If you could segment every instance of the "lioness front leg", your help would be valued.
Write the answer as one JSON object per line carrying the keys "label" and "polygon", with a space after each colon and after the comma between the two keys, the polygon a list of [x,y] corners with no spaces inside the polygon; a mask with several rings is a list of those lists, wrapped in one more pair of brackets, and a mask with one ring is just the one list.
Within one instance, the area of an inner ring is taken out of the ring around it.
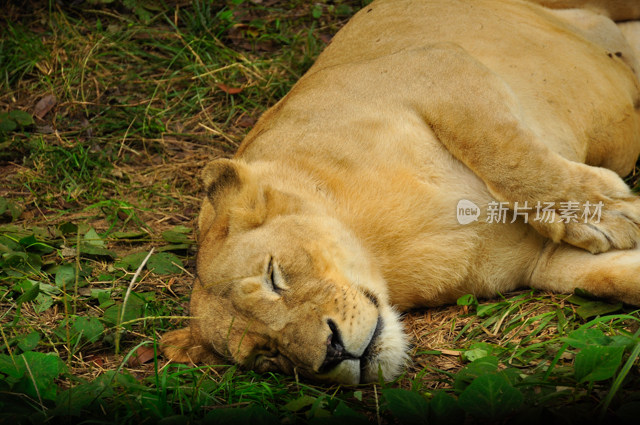
{"label": "lioness front leg", "polygon": [[[634,196],[618,175],[610,170],[569,160],[550,148],[554,143],[546,144],[540,141],[521,116],[519,101],[511,89],[500,77],[457,46],[446,44],[421,49],[412,53],[422,56],[420,61],[411,61],[422,66],[414,82],[422,85],[420,92],[415,86],[411,95],[414,99],[417,93],[423,96],[416,103],[416,107],[439,140],[455,157],[466,165],[485,182],[492,195],[499,201],[506,202],[513,208],[516,202],[522,207],[526,202],[530,208],[539,205],[547,206],[554,213],[550,219],[529,222],[538,232],[556,242],[564,241],[594,253],[606,251],[613,248],[626,249],[634,247],[640,237],[640,198]],[[587,205],[599,205],[600,215],[593,214],[582,217],[567,217],[566,205],[578,205],[581,209]]]}

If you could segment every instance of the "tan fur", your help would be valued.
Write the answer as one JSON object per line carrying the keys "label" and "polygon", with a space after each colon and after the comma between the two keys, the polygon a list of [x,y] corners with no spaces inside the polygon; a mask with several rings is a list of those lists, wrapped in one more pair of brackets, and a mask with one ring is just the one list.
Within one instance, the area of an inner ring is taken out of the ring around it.
{"label": "tan fur", "polygon": [[[179,362],[232,362],[261,371],[274,370],[349,383],[395,378],[405,365],[407,344],[397,311],[452,302],[467,292],[484,298],[526,286],[565,293],[580,287],[598,295],[640,305],[639,202],[619,177],[631,171],[640,150],[640,85],[637,53],[640,49],[637,21],[616,26],[610,19],[640,19],[637,1],[539,0],[548,7],[517,0],[378,0],[356,14],[286,97],[264,114],[232,160],[215,160],[202,172],[207,194],[199,218],[198,276],[192,295],[190,328],[167,333],[162,341],[167,357]],[[550,222],[519,219],[512,223],[489,223],[486,212],[491,201],[511,206],[549,202],[603,203],[601,219],[565,223],[558,216]],[[456,218],[457,203],[462,199],[474,202],[483,212],[475,222],[461,225]]]}

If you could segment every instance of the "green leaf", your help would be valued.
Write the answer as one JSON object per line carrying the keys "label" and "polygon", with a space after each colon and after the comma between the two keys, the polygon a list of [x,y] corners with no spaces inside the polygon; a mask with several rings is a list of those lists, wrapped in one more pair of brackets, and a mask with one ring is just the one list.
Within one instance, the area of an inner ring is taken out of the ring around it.
{"label": "green leaf", "polygon": [[20,295],[16,301],[17,304],[21,304],[25,302],[33,301],[36,298],[40,291],[39,285],[37,282],[33,284],[30,289],[26,290],[22,295]]}
{"label": "green leaf", "polygon": [[305,414],[307,418],[314,418],[319,419],[326,418],[330,416],[330,412],[326,409],[327,403],[327,398],[323,395],[316,398],[310,409]]}
{"label": "green leaf", "polygon": [[613,304],[601,301],[590,301],[581,305],[576,309],[576,313],[583,319],[588,319],[597,316],[601,316],[622,310],[623,304],[621,303],[617,303]]}
{"label": "green leaf", "polygon": [[73,223],[69,222],[66,222],[59,225],[58,228],[62,233],[66,235],[69,234],[76,234],[78,230],[78,226]]}
{"label": "green leaf", "polygon": [[612,338],[605,335],[600,329],[577,329],[569,334],[567,337],[563,338],[564,341],[572,347],[581,349],[586,347],[595,345],[598,346],[604,346],[608,345],[612,342]]}
{"label": "green leaf", "polygon": [[366,416],[350,408],[341,400],[333,412],[333,417],[340,418],[342,419],[342,422],[346,422],[345,419],[349,419],[349,423],[352,425],[357,425],[359,424],[366,425],[370,423]]}
{"label": "green leaf", "polygon": [[[123,319],[123,323],[138,319],[144,316],[144,309],[146,302],[137,294],[132,292],[127,302]],[[122,303],[118,303],[106,309],[103,316],[105,321],[112,325],[117,325],[121,314]],[[132,325],[129,324],[124,327],[129,330]]]}
{"label": "green leaf", "polygon": [[80,252],[84,254],[99,256],[107,256],[112,258],[116,257],[115,253],[107,249],[105,242],[92,227],[84,235],[79,248]]}
{"label": "green leaf", "polygon": [[87,243],[81,242],[80,245],[79,250],[82,254],[107,257],[115,258],[116,254],[112,251],[98,246]]}
{"label": "green leaf", "polygon": [[557,329],[559,334],[561,335],[565,333],[565,329],[568,323],[566,316],[561,308],[556,311],[557,325]]}
{"label": "green leaf", "polygon": [[142,238],[148,236],[148,233],[139,231],[132,231],[126,232],[122,231],[119,231],[109,234],[109,237],[116,239],[137,239]]}
{"label": "green leaf", "polygon": [[97,298],[100,308],[105,309],[115,304],[115,302],[111,298],[111,289],[92,289],[91,296],[93,298]]}
{"label": "green leaf", "polygon": [[635,346],[638,341],[630,336],[622,335],[615,335],[610,337],[610,341],[608,345],[611,346],[620,346],[630,350]]}
{"label": "green leaf", "polygon": [[40,334],[37,332],[32,332],[20,338],[19,342],[17,344],[20,349],[24,352],[33,350],[38,344],[40,340]]}
{"label": "green leaf", "polygon": [[195,242],[188,236],[192,233],[192,229],[185,226],[180,225],[168,230],[163,232],[162,236],[167,242],[175,244],[191,244]]}
{"label": "green leaf", "polygon": [[478,302],[476,298],[473,294],[467,294],[462,296],[457,299],[457,305],[462,306],[477,306]]}
{"label": "green leaf", "polygon": [[498,358],[494,356],[488,356],[475,360],[466,366],[457,373],[454,384],[454,388],[459,391],[461,391],[477,378],[487,374],[494,374],[498,369]]}
{"label": "green leaf", "polygon": [[29,253],[12,251],[2,255],[1,259],[5,270],[8,274],[10,270],[15,277],[18,271],[28,275],[40,271],[42,264],[42,260],[40,255]]}
{"label": "green leaf", "polygon": [[160,247],[156,248],[156,252],[177,251],[183,251],[188,249],[193,245],[191,244],[169,244],[171,245],[167,245]]}
{"label": "green leaf", "polygon": [[23,248],[14,238],[9,236],[11,232],[10,231],[9,229],[0,229],[0,233],[1,232],[6,234],[0,234],[0,243],[1,243],[7,247],[8,249],[12,251],[23,250]]}
{"label": "green leaf", "polygon": [[0,373],[5,375],[7,380],[9,380],[13,383],[17,382],[24,376],[25,370],[24,368],[20,368],[17,363],[14,363],[14,359],[16,361],[20,359],[16,356],[13,358],[9,356],[4,354],[0,354]]}
{"label": "green leaf", "polygon": [[114,263],[114,267],[121,268],[131,271],[136,271],[148,253],[144,252],[138,252],[136,253],[130,254],[122,258],[118,261]]}
{"label": "green leaf", "polygon": [[73,328],[77,331],[83,335],[81,336],[90,343],[96,342],[104,331],[104,327],[98,319],[94,317],[76,317],[73,323]]}
{"label": "green leaf", "polygon": [[323,12],[322,5],[318,4],[315,4],[312,8],[311,13],[313,18],[315,19],[319,19],[322,15]]}
{"label": "green leaf", "polygon": [[[574,291],[574,295],[584,300],[585,299],[598,300],[599,298],[594,294],[590,292],[585,289],[579,288],[575,288]],[[570,299],[574,298],[573,297],[572,295],[569,299]]]}
{"label": "green leaf", "polygon": [[613,377],[621,364],[624,351],[624,346],[589,346],[582,349],[576,356],[574,366],[576,379],[581,383],[605,380]]}
{"label": "green leaf", "polygon": [[80,335],[73,329],[69,325],[69,329],[67,329],[67,323],[71,321],[71,319],[67,319],[65,318],[59,322],[58,326],[53,331],[54,335],[58,337],[61,341],[65,341],[69,347],[77,344]]}
{"label": "green leaf", "polygon": [[91,288],[91,292],[90,294],[91,298],[96,299],[100,302],[100,303],[109,299],[110,299],[111,293],[111,289],[97,288]]}
{"label": "green leaf", "polygon": [[499,420],[519,409],[524,400],[523,394],[511,385],[509,381],[501,374],[487,374],[476,379],[460,394],[458,403],[461,408],[474,418],[479,419]]}
{"label": "green leaf", "polygon": [[35,244],[38,242],[34,235],[30,233],[30,235],[24,237],[19,240],[19,244],[25,248],[26,249],[31,245]]}
{"label": "green leaf", "polygon": [[123,0],[123,1],[126,5],[127,3],[135,5],[134,7],[133,5],[133,11],[144,24],[149,24],[150,20],[151,22],[152,14],[145,7],[138,5],[136,5],[136,0]]}
{"label": "green leaf", "polygon": [[105,248],[105,243],[104,241],[97,233],[93,228],[90,228],[85,234],[83,237],[83,240],[86,244],[97,247]]}
{"label": "green leaf", "polygon": [[284,409],[293,412],[297,412],[309,406],[313,405],[317,398],[308,395],[304,395],[300,397],[287,403],[284,407]]}
{"label": "green leaf", "polygon": [[56,398],[57,387],[53,381],[64,371],[64,365],[57,356],[38,352],[29,351],[17,357],[16,358],[16,366],[20,369],[24,369],[24,375],[22,379],[14,389],[25,393],[37,400],[40,396],[42,399],[53,400]]}
{"label": "green leaf", "polygon": [[391,388],[381,390],[385,401],[386,399],[387,406],[395,418],[402,424],[422,424],[427,423],[429,411],[429,405],[426,399],[419,394],[415,392],[402,389]]}
{"label": "green leaf", "polygon": [[22,206],[18,204],[13,202],[9,202],[7,206],[12,218],[12,220],[15,220],[19,218],[22,214],[24,210]]}
{"label": "green leaf", "polygon": [[13,131],[17,128],[17,124],[14,120],[10,119],[8,114],[6,113],[0,113],[0,132],[8,132]]}
{"label": "green leaf", "polygon": [[23,127],[25,127],[34,124],[34,122],[33,118],[29,113],[19,110],[14,110],[9,113],[9,117],[13,120],[19,125]]}
{"label": "green leaf", "polygon": [[59,416],[81,416],[82,410],[97,400],[100,395],[103,395],[103,387],[95,382],[82,383],[84,384],[77,385],[59,393],[56,399],[56,408],[52,417]]}
{"label": "green leaf", "polygon": [[54,251],[52,247],[43,242],[39,240],[32,234],[28,236],[23,238],[19,242],[25,249],[25,250],[38,252],[45,253],[50,253]]}
{"label": "green leaf", "polygon": [[455,398],[443,391],[437,391],[431,401],[430,400],[429,423],[444,425],[456,425],[464,423],[465,414],[463,410],[458,406],[458,402]]}
{"label": "green leaf", "polygon": [[115,393],[113,382],[119,380],[118,378],[124,374],[127,373],[126,370],[120,373],[116,373],[116,371],[112,370],[106,370],[96,377],[91,383],[95,385],[99,388],[99,394],[103,397],[113,397]]}
{"label": "green leaf", "polygon": [[69,264],[68,264],[58,266],[55,276],[55,282],[56,286],[64,290],[68,287],[72,286],[75,282],[76,276],[76,268]]}
{"label": "green leaf", "polygon": [[472,362],[479,359],[492,355],[497,355],[504,351],[504,348],[497,346],[484,342],[478,342],[480,343],[475,343],[467,350],[462,353],[462,356],[464,360]]}
{"label": "green leaf", "polygon": [[351,16],[353,13],[353,9],[348,5],[344,4],[340,4],[338,5],[337,5],[335,10],[337,16],[341,16],[346,17]]}
{"label": "green leaf", "polygon": [[57,295],[61,293],[61,291],[58,287],[51,285],[43,283],[39,283],[40,291],[41,294],[44,294],[52,296],[53,295]]}
{"label": "green leaf", "polygon": [[[54,302],[53,298],[48,293],[42,292],[42,288],[41,291],[38,295],[34,301],[35,305],[34,309],[36,313],[41,313],[47,310],[52,306],[53,306]],[[45,284],[40,284],[43,285]]]}
{"label": "green leaf", "polygon": [[148,269],[157,274],[175,274],[182,273],[182,269],[183,265],[182,261],[175,255],[171,253],[165,252],[161,252],[163,253],[154,254],[150,257],[146,265]]}
{"label": "green leaf", "polygon": [[463,352],[462,355],[463,359],[471,362],[488,356],[489,352],[485,349],[481,348],[475,348]]}

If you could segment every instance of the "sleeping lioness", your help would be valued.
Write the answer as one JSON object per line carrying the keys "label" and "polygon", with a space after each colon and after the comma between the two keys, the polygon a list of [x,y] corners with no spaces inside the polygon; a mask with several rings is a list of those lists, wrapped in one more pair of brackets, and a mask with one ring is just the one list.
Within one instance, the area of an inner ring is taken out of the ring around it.
{"label": "sleeping lioness", "polygon": [[613,20],[640,20],[640,3],[636,0],[539,0],[378,0],[363,9],[345,26],[288,95],[262,116],[233,159],[214,160],[202,172],[207,193],[199,217],[197,276],[192,295],[190,328],[167,333],[162,341],[166,356],[177,362],[232,362],[261,372],[276,371],[349,384],[397,377],[406,362],[407,339],[398,317],[402,310],[451,303],[465,293],[486,297],[524,287],[567,293],[579,287],[599,296],[640,305],[640,250],[635,248],[640,236],[640,202],[619,177],[631,172],[640,151],[640,21],[615,24]]}

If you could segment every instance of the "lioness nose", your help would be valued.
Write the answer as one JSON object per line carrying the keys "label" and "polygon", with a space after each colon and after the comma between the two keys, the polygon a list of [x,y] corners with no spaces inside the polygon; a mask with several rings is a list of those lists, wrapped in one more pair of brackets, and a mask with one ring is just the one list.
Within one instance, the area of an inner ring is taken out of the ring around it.
{"label": "lioness nose", "polygon": [[327,322],[331,333],[327,339],[326,343],[327,345],[327,353],[324,361],[320,369],[321,373],[327,372],[331,370],[344,360],[356,358],[346,351],[338,328],[333,320],[329,319]]}

